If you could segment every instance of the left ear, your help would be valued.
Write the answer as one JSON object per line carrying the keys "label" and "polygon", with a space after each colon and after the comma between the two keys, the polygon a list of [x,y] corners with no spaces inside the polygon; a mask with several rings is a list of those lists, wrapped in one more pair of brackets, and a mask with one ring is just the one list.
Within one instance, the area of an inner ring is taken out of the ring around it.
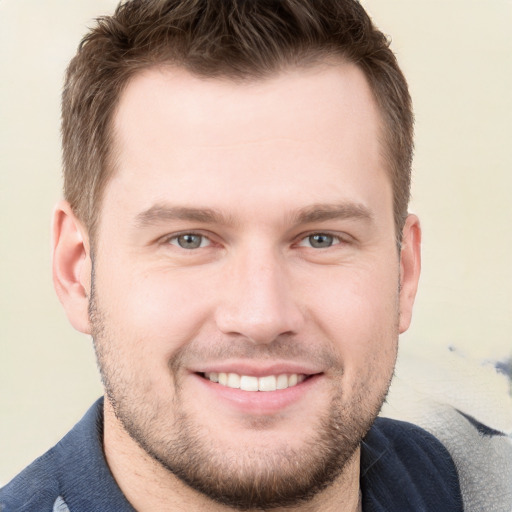
{"label": "left ear", "polygon": [[65,201],[60,201],[54,209],[52,241],[53,249],[53,281],[58,297],[66,312],[67,317],[75,329],[86,334],[91,334],[88,310],[89,299],[91,291],[91,274],[92,264],[88,237],[86,229],[75,215],[70,205]]}
{"label": "left ear", "polygon": [[399,330],[400,334],[406,331],[409,327],[411,320],[413,306],[417,290],[421,266],[421,230],[419,220],[416,215],[409,214],[405,223],[402,234],[402,242],[400,262],[400,309]]}

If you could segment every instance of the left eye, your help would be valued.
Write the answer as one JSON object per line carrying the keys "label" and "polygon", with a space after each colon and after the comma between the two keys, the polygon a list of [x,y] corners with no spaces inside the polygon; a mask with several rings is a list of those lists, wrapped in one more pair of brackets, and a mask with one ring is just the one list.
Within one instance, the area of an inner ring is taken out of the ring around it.
{"label": "left eye", "polygon": [[209,239],[202,235],[191,233],[186,233],[170,238],[169,243],[173,245],[178,246],[184,249],[190,250],[208,246],[210,243]]}
{"label": "left eye", "polygon": [[340,242],[339,238],[333,235],[325,233],[316,233],[306,237],[300,242],[300,246],[312,247],[317,249],[328,248]]}

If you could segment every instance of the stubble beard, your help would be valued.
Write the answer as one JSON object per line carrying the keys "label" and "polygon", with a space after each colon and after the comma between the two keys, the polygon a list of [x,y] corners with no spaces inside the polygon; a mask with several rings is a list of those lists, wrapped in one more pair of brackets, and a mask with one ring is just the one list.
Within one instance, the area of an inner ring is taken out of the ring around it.
{"label": "stubble beard", "polygon": [[[352,391],[352,399],[347,403],[342,389],[337,389],[324,415],[318,419],[315,434],[297,449],[288,445],[261,447],[238,451],[236,446],[216,446],[208,430],[197,423],[196,419],[188,415],[180,395],[179,376],[175,369],[179,368],[179,361],[169,361],[169,369],[173,371],[174,395],[172,402],[173,422],[169,424],[168,405],[156,404],[131,377],[130,370],[126,370],[111,345],[112,338],[104,315],[98,305],[93,281],[89,309],[94,345],[99,369],[107,397],[118,420],[132,439],[155,461],[190,487],[218,503],[241,511],[255,509],[267,510],[300,505],[311,500],[340,477],[376,418],[385,399],[391,379],[391,374],[385,387],[377,394],[368,381],[361,380]],[[254,437],[259,435],[258,428],[254,428]]]}

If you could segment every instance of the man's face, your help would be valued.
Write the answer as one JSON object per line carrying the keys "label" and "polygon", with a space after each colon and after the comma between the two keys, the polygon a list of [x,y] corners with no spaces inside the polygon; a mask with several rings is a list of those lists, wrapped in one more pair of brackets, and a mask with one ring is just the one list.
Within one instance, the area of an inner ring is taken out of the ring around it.
{"label": "man's face", "polygon": [[241,507],[291,504],[310,497],[338,477],[378,412],[388,388],[395,361],[400,321],[399,262],[393,218],[391,185],[385,171],[379,141],[379,113],[362,73],[350,64],[290,70],[270,79],[248,83],[199,79],[177,69],[152,69],[136,77],[123,93],[115,120],[116,172],[105,191],[94,258],[94,282],[90,307],[92,330],[109,402],[124,429],[147,453],[187,483],[216,500]]}

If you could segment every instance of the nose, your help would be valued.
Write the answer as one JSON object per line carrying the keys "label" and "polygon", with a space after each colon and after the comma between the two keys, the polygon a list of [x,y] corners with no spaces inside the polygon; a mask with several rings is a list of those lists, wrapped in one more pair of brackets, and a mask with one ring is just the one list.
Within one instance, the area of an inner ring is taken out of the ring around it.
{"label": "nose", "polygon": [[244,256],[239,256],[231,266],[222,290],[219,290],[221,299],[216,312],[216,320],[218,329],[225,334],[240,336],[249,340],[255,344],[269,344],[280,336],[299,333],[304,321],[303,313],[292,288],[290,273],[286,267],[286,263],[270,251],[260,251],[252,251]]}

